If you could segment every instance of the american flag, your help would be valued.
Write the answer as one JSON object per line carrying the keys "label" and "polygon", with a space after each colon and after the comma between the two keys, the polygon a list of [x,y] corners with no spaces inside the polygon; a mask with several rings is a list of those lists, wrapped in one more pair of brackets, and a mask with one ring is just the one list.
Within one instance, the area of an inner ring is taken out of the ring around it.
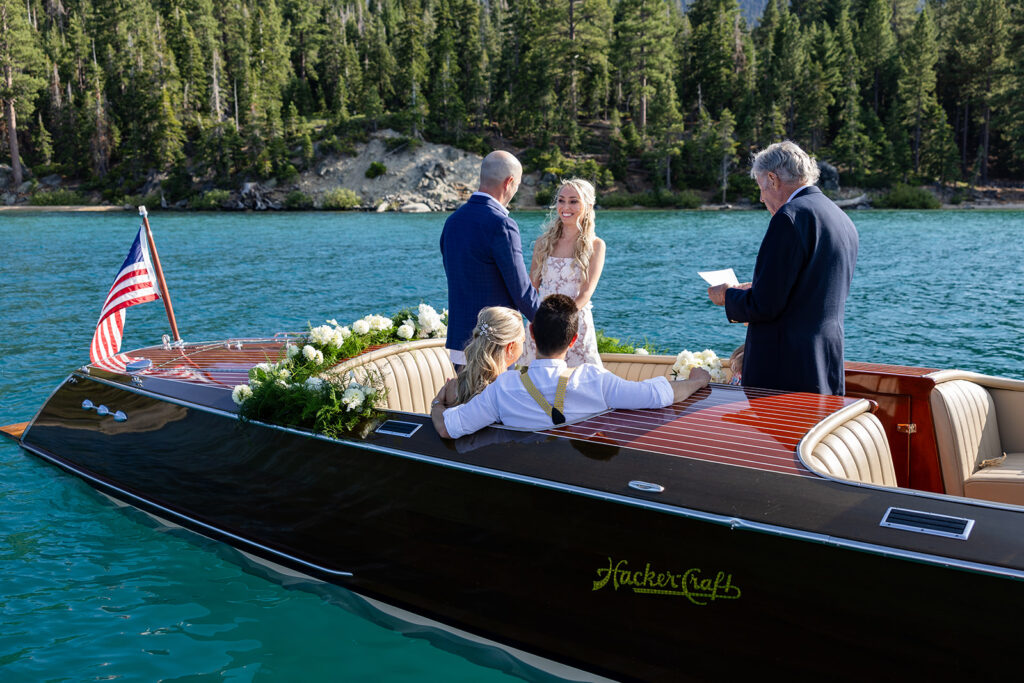
{"label": "american flag", "polygon": [[90,349],[90,361],[94,366],[116,372],[125,372],[126,364],[132,360],[125,354],[119,354],[127,307],[159,299],[158,288],[153,278],[153,272],[143,231],[141,227],[117,275],[104,303]]}

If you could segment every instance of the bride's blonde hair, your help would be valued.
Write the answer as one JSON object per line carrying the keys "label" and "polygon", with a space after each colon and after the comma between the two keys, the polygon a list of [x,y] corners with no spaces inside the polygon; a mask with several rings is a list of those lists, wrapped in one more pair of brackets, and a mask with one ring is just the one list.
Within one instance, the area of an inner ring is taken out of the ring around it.
{"label": "bride's blonde hair", "polygon": [[592,254],[595,237],[595,213],[594,209],[596,198],[595,187],[588,181],[578,177],[562,181],[556,193],[547,219],[544,225],[545,230],[537,240],[536,257],[531,275],[535,279],[541,279],[548,258],[552,253],[563,231],[563,225],[557,210],[557,198],[563,188],[570,187],[577,191],[581,204],[581,210],[578,220],[579,233],[574,251],[574,259],[580,269],[583,282],[588,278],[589,262]]}
{"label": "bride's blonde hair", "polygon": [[464,349],[466,363],[458,376],[457,387],[457,403],[465,403],[481,391],[507,369],[504,358],[505,347],[511,342],[525,340],[525,332],[520,312],[504,307],[489,307],[481,310],[472,333],[472,338]]}

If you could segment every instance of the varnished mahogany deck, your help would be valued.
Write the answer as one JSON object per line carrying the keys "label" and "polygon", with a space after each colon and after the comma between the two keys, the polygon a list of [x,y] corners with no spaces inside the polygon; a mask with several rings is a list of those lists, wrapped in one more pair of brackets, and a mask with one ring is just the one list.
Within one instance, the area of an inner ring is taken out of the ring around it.
{"label": "varnished mahogany deck", "polygon": [[819,476],[799,462],[796,456],[796,445],[813,424],[854,401],[842,397],[797,393],[783,393],[767,390],[713,384],[684,401],[662,409],[613,411],[573,425],[551,430],[555,435],[597,443],[639,449],[673,456],[691,458],[802,476]]}
{"label": "varnished mahogany deck", "polygon": [[[554,435],[578,440],[801,476],[818,476],[797,460],[796,447],[809,428],[856,399],[801,393],[790,393],[715,384],[684,401],[664,409],[613,411],[573,425],[550,430]],[[286,337],[187,345],[183,348],[148,347],[132,351],[129,355],[151,359],[153,366],[138,375],[229,389],[247,382],[249,370],[261,362],[275,363],[282,358]],[[863,363],[847,363],[847,371],[894,377],[918,378],[935,371],[930,369]]]}
{"label": "varnished mahogany deck", "polygon": [[[129,356],[149,359],[154,364],[149,369],[136,373],[141,376],[176,380],[189,383],[219,386],[229,390],[237,385],[247,383],[249,370],[260,363],[275,363],[283,358],[286,338],[270,339],[232,340],[228,342],[189,344],[182,348],[166,348],[159,346],[146,347],[129,352]],[[90,371],[97,366],[89,365]]]}

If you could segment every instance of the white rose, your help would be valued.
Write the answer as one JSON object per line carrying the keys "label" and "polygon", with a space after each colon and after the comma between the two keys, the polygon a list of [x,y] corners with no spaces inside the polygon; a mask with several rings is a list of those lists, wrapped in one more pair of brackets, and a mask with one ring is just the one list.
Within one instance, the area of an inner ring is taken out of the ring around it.
{"label": "white rose", "polygon": [[390,329],[394,326],[393,325],[390,319],[383,316],[375,315],[370,316],[370,327],[376,331],[382,331]]}
{"label": "white rose", "polygon": [[312,361],[315,360],[317,353],[317,349],[310,345],[303,346],[302,353],[303,357],[308,361]]}
{"label": "white rose", "polygon": [[635,350],[636,355],[649,355],[649,353],[646,348],[640,347]]}
{"label": "white rose", "polygon": [[400,338],[405,339],[411,339],[415,333],[415,328],[407,323],[398,327],[397,334]]}
{"label": "white rose", "polygon": [[370,326],[369,322],[364,319],[355,321],[352,325],[352,330],[355,334],[366,335],[370,330]]}
{"label": "white rose", "polygon": [[253,395],[252,389],[247,385],[236,385],[232,391],[232,399],[236,405],[241,405],[247,399]]}
{"label": "white rose", "polygon": [[298,354],[299,350],[297,346],[289,343],[286,347],[287,355],[288,358],[294,358]]}
{"label": "white rose", "polygon": [[418,310],[418,321],[426,336],[435,331],[442,321],[434,308],[426,304],[420,304]]}
{"label": "white rose", "polygon": [[314,362],[319,365],[319,364],[323,364],[324,360],[324,356],[322,352],[323,351],[317,350],[315,355]]}
{"label": "white rose", "polygon": [[309,377],[304,383],[307,389],[314,391],[319,391],[323,388],[324,384],[324,380],[318,377]]}
{"label": "white rose", "polygon": [[339,327],[339,324],[336,319],[328,319],[326,322],[331,325],[335,327]]}
{"label": "white rose", "polygon": [[291,375],[290,370],[286,367],[278,368],[278,376],[282,379],[288,379]]}
{"label": "white rose", "polygon": [[253,371],[261,371],[265,373],[269,373],[271,371],[271,367],[269,363],[264,362],[260,363],[253,368]]}
{"label": "white rose", "polygon": [[448,328],[445,324],[441,324],[436,331],[438,337],[446,337]]}
{"label": "white rose", "polygon": [[344,393],[341,400],[343,404],[345,404],[348,410],[353,410],[361,406],[364,400],[364,395],[362,391],[357,388],[349,388]]}
{"label": "white rose", "polygon": [[257,379],[250,379],[248,385],[252,390],[255,390],[262,386],[262,382]]}
{"label": "white rose", "polygon": [[327,345],[333,338],[335,329],[327,325],[322,325],[310,330],[309,336],[311,341],[316,344],[323,345]]}

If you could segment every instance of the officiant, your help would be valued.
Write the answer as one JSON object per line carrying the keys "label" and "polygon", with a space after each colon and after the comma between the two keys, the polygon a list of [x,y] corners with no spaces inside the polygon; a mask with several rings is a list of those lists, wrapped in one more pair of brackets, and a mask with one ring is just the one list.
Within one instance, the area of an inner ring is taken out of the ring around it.
{"label": "officiant", "polygon": [[730,321],[748,323],[744,352],[742,385],[823,394],[844,395],[844,323],[845,307],[858,252],[859,236],[850,218],[815,186],[819,173],[817,163],[796,144],[788,141],[772,144],[754,156],[751,174],[760,188],[760,198],[772,216],[757,255],[752,282],[739,286],[719,285],[707,288],[712,303],[723,306]]}

